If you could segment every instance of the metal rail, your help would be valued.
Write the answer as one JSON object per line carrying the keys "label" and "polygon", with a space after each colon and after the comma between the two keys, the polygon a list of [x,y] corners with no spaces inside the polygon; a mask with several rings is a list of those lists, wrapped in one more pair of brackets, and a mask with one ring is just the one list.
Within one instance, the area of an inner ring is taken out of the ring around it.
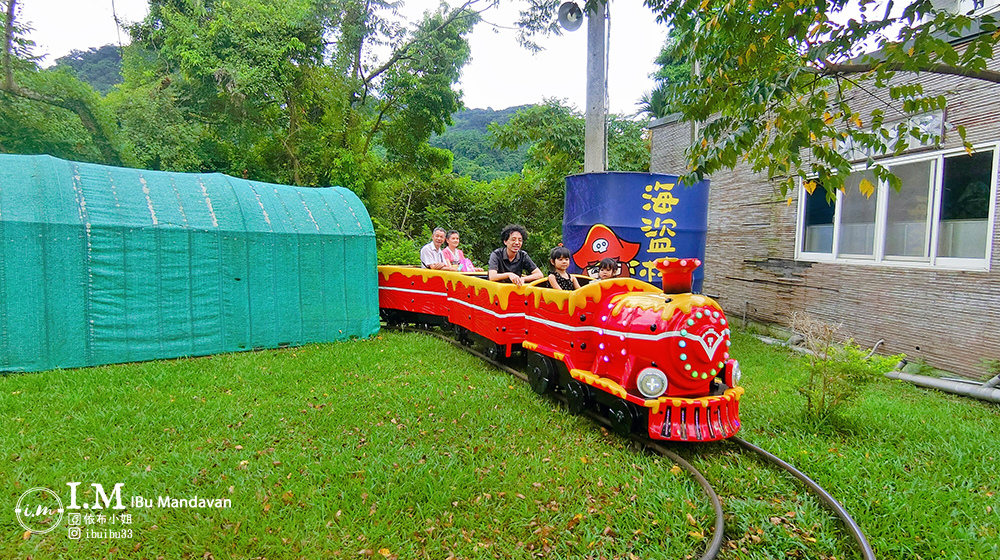
{"label": "metal rail", "polygon": [[829,509],[843,521],[848,530],[857,542],[866,560],[875,560],[874,552],[860,528],[842,505],[814,481],[790,464],[763,449],[756,446],[738,437],[733,436],[727,439],[764,458],[772,464],[788,472],[805,484]]}

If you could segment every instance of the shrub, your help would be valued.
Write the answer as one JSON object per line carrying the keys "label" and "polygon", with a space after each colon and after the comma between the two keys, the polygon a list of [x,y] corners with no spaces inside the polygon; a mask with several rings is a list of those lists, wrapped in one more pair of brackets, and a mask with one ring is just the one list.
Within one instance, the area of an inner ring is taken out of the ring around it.
{"label": "shrub", "polygon": [[372,218],[376,236],[377,252],[377,261],[379,265],[420,265],[419,249],[415,243],[400,231],[386,227],[377,218]]}
{"label": "shrub", "polygon": [[825,422],[842,407],[850,402],[866,384],[893,368],[904,355],[888,356],[879,356],[856,344],[852,339],[843,337],[841,324],[828,324],[802,314],[794,314],[792,324],[794,331],[804,337],[806,346],[810,351],[808,364],[809,376],[805,385],[798,390],[806,397],[805,415],[808,419],[821,423]]}

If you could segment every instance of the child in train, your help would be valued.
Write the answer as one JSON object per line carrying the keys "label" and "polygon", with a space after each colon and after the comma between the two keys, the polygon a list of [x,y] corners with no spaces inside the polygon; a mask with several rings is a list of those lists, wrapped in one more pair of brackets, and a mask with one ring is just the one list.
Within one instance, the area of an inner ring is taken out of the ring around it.
{"label": "child in train", "polygon": [[604,280],[612,278],[618,273],[618,264],[613,258],[603,258],[598,265],[598,280]]}
{"label": "child in train", "polygon": [[549,274],[548,279],[550,287],[555,289],[570,290],[580,289],[580,285],[577,279],[568,273],[568,269],[571,257],[571,253],[567,248],[560,245],[552,249],[549,254],[552,273]]}

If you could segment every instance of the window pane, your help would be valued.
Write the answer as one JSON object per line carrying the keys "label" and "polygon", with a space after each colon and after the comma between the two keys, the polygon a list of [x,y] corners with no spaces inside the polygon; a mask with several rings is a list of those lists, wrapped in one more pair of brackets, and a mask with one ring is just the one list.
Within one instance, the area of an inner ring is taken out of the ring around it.
{"label": "window pane", "polygon": [[806,196],[805,207],[803,244],[801,249],[803,252],[832,253],[833,233],[833,222],[835,210],[834,203],[828,203],[826,199],[826,192],[821,186],[817,186],[813,194],[809,194],[803,189],[803,195]]}
{"label": "window pane", "polygon": [[841,208],[841,223],[839,247],[839,254],[843,255],[866,256],[874,256],[875,222],[878,195],[873,192],[870,197],[863,194],[859,188],[863,180],[867,180],[866,188],[874,189],[877,181],[873,173],[869,171],[853,173],[847,178]]}
{"label": "window pane", "polygon": [[886,257],[912,257],[927,258],[929,254],[929,231],[928,214],[930,187],[934,161],[931,160],[890,167],[890,171],[901,179],[902,185],[899,192],[892,188],[888,189],[885,253]]}
{"label": "window pane", "polygon": [[994,152],[991,151],[945,158],[943,173],[942,198],[940,213],[940,228],[938,236],[938,256],[943,257],[974,258],[985,258],[988,232],[988,218],[992,179],[992,168]]}

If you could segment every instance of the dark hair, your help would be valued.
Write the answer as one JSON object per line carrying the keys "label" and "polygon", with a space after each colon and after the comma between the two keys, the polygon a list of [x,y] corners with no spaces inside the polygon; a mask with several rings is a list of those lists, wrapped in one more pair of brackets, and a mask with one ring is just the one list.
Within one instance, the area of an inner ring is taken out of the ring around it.
{"label": "dark hair", "polygon": [[560,245],[555,247],[550,251],[549,256],[549,260],[552,261],[556,260],[558,258],[571,258],[571,254],[568,248]]}
{"label": "dark hair", "polygon": [[549,256],[550,264],[550,274],[556,274],[556,269],[554,263],[557,258],[571,258],[571,253],[565,246],[559,245],[550,250]]}
{"label": "dark hair", "polygon": [[501,241],[505,243],[513,232],[517,232],[521,234],[522,239],[523,243],[527,241],[527,233],[524,227],[519,224],[511,224],[504,227],[501,233]]}
{"label": "dark hair", "polygon": [[614,259],[610,258],[604,258],[599,262],[598,267],[599,270],[604,269],[608,270],[617,271],[618,267],[618,263]]}
{"label": "dark hair", "polygon": [[454,234],[458,234],[460,233],[456,230],[448,230],[446,234],[446,239],[448,239]]}

